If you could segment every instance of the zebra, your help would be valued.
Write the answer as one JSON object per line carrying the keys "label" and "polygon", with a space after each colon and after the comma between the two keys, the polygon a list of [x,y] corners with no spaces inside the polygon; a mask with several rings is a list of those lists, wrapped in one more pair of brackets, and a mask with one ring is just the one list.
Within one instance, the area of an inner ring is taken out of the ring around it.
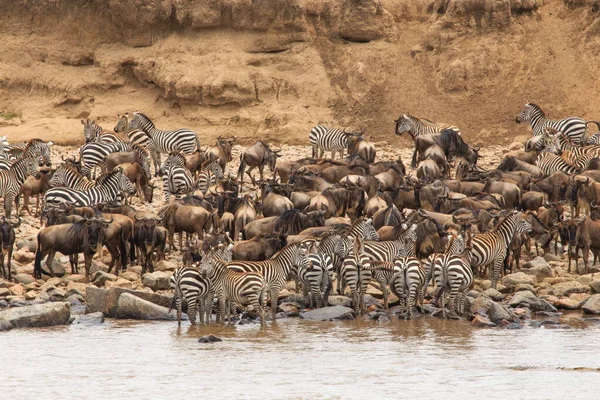
{"label": "zebra", "polygon": [[312,149],[312,158],[322,158],[325,151],[331,151],[331,159],[334,160],[336,151],[340,153],[340,157],[343,158],[344,149],[348,149],[348,136],[360,136],[363,132],[346,132],[339,129],[331,128],[319,124],[312,128],[309,134],[309,139]]}
{"label": "zebra", "polygon": [[63,186],[80,190],[88,190],[95,186],[95,182],[89,180],[78,172],[75,167],[65,163],[62,163],[56,170],[49,181],[50,187],[59,187]]}
{"label": "zebra", "polygon": [[129,142],[140,147],[144,149],[149,149],[150,138],[143,130],[137,129],[132,128],[133,124],[133,121],[129,122],[129,115],[130,114],[126,113],[123,115],[118,114],[118,120],[114,130],[117,133],[122,133],[128,136]]}
{"label": "zebra", "polygon": [[410,227],[406,227],[403,232],[400,233],[396,240],[392,241],[371,242],[365,242],[364,249],[365,254],[372,260],[393,261],[400,251],[405,250],[407,251],[406,256],[416,256],[416,240],[417,238],[416,233],[417,225],[413,223]]}
{"label": "zebra", "polygon": [[271,309],[273,320],[275,318],[279,293],[285,284],[289,275],[293,274],[298,275],[298,268],[307,268],[308,262],[305,251],[299,243],[293,243],[285,246],[270,259],[265,261],[240,261],[238,260],[228,263],[227,268],[237,272],[258,272],[263,276],[270,294],[271,302]]}
{"label": "zebra", "polygon": [[134,194],[135,190],[128,178],[124,175],[121,167],[116,169],[99,177],[96,182],[95,186],[86,190],[81,190],[63,187],[53,188],[49,189],[44,196],[44,200],[46,204],[52,204],[69,203],[78,206],[93,206],[102,203],[110,203],[116,200],[121,191],[125,191],[129,194]]}
{"label": "zebra", "polygon": [[425,286],[426,277],[420,262],[416,257],[408,256],[398,256],[394,261],[394,275],[390,285],[391,289],[402,302],[403,300],[405,307],[405,315],[411,320],[413,316],[412,310],[415,303],[415,299],[418,299],[417,303],[420,305],[421,312],[423,312],[423,301],[426,287]]}
{"label": "zebra", "polygon": [[353,245],[344,259],[341,269],[340,275],[341,279],[349,286],[352,294],[354,308],[357,315],[362,315],[364,307],[364,295],[369,284],[373,277],[371,266],[371,261],[368,256],[364,253],[364,245],[363,240],[359,237],[355,237]]}
{"label": "zebra", "polygon": [[531,103],[526,103],[523,109],[516,118],[516,122],[520,123],[524,121],[529,121],[533,131],[533,136],[542,136],[547,128],[552,128],[566,136],[573,144],[580,145],[585,143],[585,136],[587,132],[587,124],[594,123],[600,127],[599,123],[594,121],[587,121],[578,117],[569,117],[558,120],[552,120],[546,119],[545,113],[537,104]]}
{"label": "zebra", "polygon": [[10,219],[12,211],[12,203],[15,202],[17,214],[18,214],[19,199],[18,196],[20,188],[28,176],[36,173],[39,162],[35,159],[39,149],[39,142],[34,139],[32,139],[24,150],[21,157],[12,163],[9,169],[0,171],[0,197],[4,198],[5,217]]}
{"label": "zebra", "polygon": [[568,174],[576,174],[580,172],[580,169],[567,163],[564,159],[557,155],[547,152],[541,152],[537,157],[536,161],[536,165],[545,175],[549,175],[555,172],[560,171],[564,172]]}
{"label": "zebra", "polygon": [[172,152],[163,165],[161,169],[163,174],[162,178],[163,182],[163,188],[165,196],[167,202],[169,202],[171,195],[175,196],[188,194],[194,190],[196,186],[196,184],[190,171],[185,166],[185,156],[180,152]]}
{"label": "zebra", "polygon": [[396,273],[394,269],[394,263],[387,261],[377,261],[371,260],[371,269],[374,280],[379,283],[382,292],[384,304],[384,309],[389,309],[389,293],[388,288],[391,284]]}
{"label": "zebra", "polygon": [[211,283],[207,276],[200,271],[199,267],[201,267],[200,262],[198,262],[189,267],[183,267],[176,269],[170,279],[171,288],[175,291],[173,299],[176,304],[178,325],[181,326],[182,301],[187,303],[187,313],[192,325],[196,325],[196,316],[198,310],[200,314],[200,324],[204,324],[204,318],[205,312],[204,308],[207,304],[207,297],[210,293],[211,287]]}
{"label": "zebra", "polygon": [[[217,159],[213,159],[212,161],[207,161],[200,171],[198,175],[197,182],[197,189],[201,191],[204,196],[207,193],[209,188],[224,178],[223,171]],[[185,166],[185,157],[184,159],[184,168]]]}
{"label": "zebra", "polygon": [[[233,301],[244,305],[248,304],[260,311],[261,323],[264,323],[264,302],[266,295],[267,285],[266,278],[259,272],[252,271],[246,272],[239,272],[232,268],[229,268],[230,263],[220,259],[214,255],[215,249],[209,249],[200,262],[201,268],[201,272],[206,275],[213,285],[213,289],[210,294],[214,297],[209,297],[212,305],[212,298],[217,297],[219,304],[219,314],[221,318],[225,317],[227,307],[227,320],[230,321],[229,315],[231,307],[225,303]],[[276,297],[274,303],[277,304]]]}
{"label": "zebra", "polygon": [[331,257],[326,254],[316,253],[307,255],[308,264],[306,268],[299,268],[298,275],[298,280],[302,283],[304,291],[304,297],[308,299],[308,303],[311,308],[326,307],[329,293],[331,289],[333,277],[333,263]]}
{"label": "zebra", "polygon": [[133,119],[129,125],[130,129],[139,129],[145,132],[150,138],[148,145],[148,150],[150,151],[155,167],[155,173],[157,176],[161,162],[160,153],[169,153],[175,151],[181,151],[185,154],[192,154],[195,150],[201,148],[197,134],[193,131],[189,129],[181,129],[170,131],[166,131],[157,129],[152,121],[145,115],[136,110],[133,114]]}
{"label": "zebra", "polygon": [[428,256],[424,263],[426,280],[425,281],[425,291],[428,287],[433,275],[433,265],[436,259],[440,257],[445,254],[454,254],[452,255],[462,254],[465,250],[464,242],[459,240],[453,240],[452,241],[453,237],[450,233],[447,237],[448,238],[448,242],[444,253],[433,253]]}
{"label": "zebra", "polygon": [[92,169],[97,166],[102,165],[107,155],[116,152],[130,152],[135,150],[133,144],[121,142],[105,143],[92,142],[84,145],[80,148],[80,152],[81,174],[89,178]]}
{"label": "zebra", "polygon": [[17,159],[22,157],[26,148],[30,145],[32,146],[31,151],[33,151],[34,157],[37,157],[39,166],[45,165],[47,166],[51,166],[51,151],[50,147],[54,145],[52,141],[46,142],[38,138],[34,138],[27,142],[18,143],[12,145],[8,144],[4,144],[4,148],[5,154],[9,154],[9,158]]}
{"label": "zebra", "polygon": [[420,118],[405,114],[402,114],[395,122],[395,135],[401,135],[405,132],[408,133],[415,144],[415,148],[411,163],[414,169],[416,167],[417,159],[416,139],[421,136],[426,135],[437,135],[444,130],[449,129],[455,131],[458,135],[462,135],[459,128],[455,126],[451,126],[441,123],[435,123],[429,120]]}
{"label": "zebra", "polygon": [[124,140],[116,134],[106,131],[92,120],[87,119],[85,120],[82,119],[81,122],[84,126],[84,134],[85,142],[88,143],[94,142],[101,143],[106,143],[123,142]]}
{"label": "zebra", "polygon": [[509,246],[517,229],[521,232],[530,232],[532,229],[531,224],[522,218],[521,214],[517,211],[512,211],[492,230],[487,232],[475,235],[472,239],[471,246],[465,253],[469,258],[471,267],[474,269],[480,267],[491,266],[490,274],[493,288],[495,289],[500,276],[501,270],[508,252]]}

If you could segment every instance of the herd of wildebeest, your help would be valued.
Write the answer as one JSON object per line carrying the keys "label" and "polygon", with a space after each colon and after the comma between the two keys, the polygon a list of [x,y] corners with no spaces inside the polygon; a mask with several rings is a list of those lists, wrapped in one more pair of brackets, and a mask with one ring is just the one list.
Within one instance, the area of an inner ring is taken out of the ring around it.
{"label": "herd of wildebeest", "polygon": [[[2,277],[12,280],[11,262],[16,230],[21,223],[20,213],[32,214],[30,198],[37,196],[35,213],[41,220],[34,266],[34,277],[53,276],[52,262],[56,251],[70,256],[71,273],[78,273],[79,254],[83,253],[87,279],[94,255],[105,246],[112,257],[107,271],[124,271],[130,263],[142,265],[142,274],[153,272],[155,263],[170,253],[181,252],[183,265],[170,278],[178,311],[185,303],[193,324],[198,310],[202,321],[209,321],[217,299],[217,320],[222,322],[232,302],[264,310],[269,297],[274,318],[280,292],[292,278],[312,308],[326,306],[330,292],[350,291],[356,313],[364,312],[363,298],[370,283],[382,290],[386,308],[390,291],[397,296],[406,316],[411,318],[415,304],[421,307],[429,285],[435,285],[432,302],[454,316],[463,313],[465,297],[476,277],[488,277],[495,288],[502,274],[519,268],[523,245],[526,255],[567,251],[568,271],[581,255],[587,273],[591,249],[595,262],[600,248],[600,222],[598,218],[600,191],[600,134],[588,133],[590,122],[574,117],[549,121],[539,106],[528,102],[516,119],[530,122],[534,134],[521,149],[506,153],[497,168],[486,170],[477,165],[480,149],[468,144],[457,127],[403,114],[395,122],[395,135],[410,134],[415,147],[409,171],[401,159],[378,161],[375,145],[364,138],[362,131],[353,132],[317,125],[308,134],[313,157],[282,161],[280,152],[261,140],[241,152],[238,171],[231,171],[232,150],[236,137],[219,137],[214,146],[201,145],[198,137],[191,129],[158,130],[149,118],[138,111],[120,116],[114,131],[106,131],[92,120],[83,120],[85,142],[77,157],[64,158],[59,166],[50,164],[51,144],[35,138],[25,143],[8,143],[4,137],[0,149],[0,194],[4,199],[5,216],[0,225],[2,244]],[[166,200],[155,214],[143,205],[163,201],[155,196],[151,164]],[[18,217],[12,219],[12,202]]]}

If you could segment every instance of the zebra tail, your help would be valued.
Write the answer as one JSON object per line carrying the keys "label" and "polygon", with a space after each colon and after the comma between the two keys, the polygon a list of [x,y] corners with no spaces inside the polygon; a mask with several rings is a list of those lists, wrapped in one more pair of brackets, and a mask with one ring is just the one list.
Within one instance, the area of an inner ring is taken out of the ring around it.
{"label": "zebra tail", "polygon": [[586,128],[587,126],[587,125],[593,123],[594,125],[595,123],[597,127],[600,131],[600,122],[596,121],[589,120],[591,121],[586,121]]}
{"label": "zebra tail", "polygon": [[169,315],[174,308],[175,308],[176,304],[176,300],[178,295],[177,288],[176,288],[172,297],[171,300],[168,311]]}
{"label": "zebra tail", "polygon": [[200,143],[199,138],[197,134],[195,134],[196,150],[195,148],[194,153],[195,151],[199,151],[200,149]]}

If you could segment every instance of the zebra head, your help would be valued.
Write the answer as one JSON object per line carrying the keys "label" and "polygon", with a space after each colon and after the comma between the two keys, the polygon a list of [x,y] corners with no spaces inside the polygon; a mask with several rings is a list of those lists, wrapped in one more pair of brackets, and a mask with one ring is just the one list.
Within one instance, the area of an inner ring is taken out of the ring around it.
{"label": "zebra head", "polygon": [[66,185],[67,180],[66,177],[67,169],[67,165],[65,164],[61,164],[56,170],[49,181],[49,186],[52,187],[57,187]]}
{"label": "zebra head", "polygon": [[542,150],[550,152],[555,154],[559,154],[560,150],[562,150],[561,142],[560,140],[561,134],[558,130],[548,127],[544,129],[541,144]]}
{"label": "zebra head", "polygon": [[523,233],[528,235],[532,235],[534,233],[533,230],[531,223],[524,218],[521,214],[520,217],[517,222],[516,228],[515,229],[515,233]]}
{"label": "zebra head", "polygon": [[212,274],[214,269],[214,251],[215,250],[211,249],[205,253],[200,262],[200,271],[203,276],[208,276]]}
{"label": "zebra head", "polygon": [[123,115],[118,114],[118,119],[117,123],[114,128],[114,131],[117,133],[123,132],[126,128],[127,127],[129,122],[128,120],[129,118],[128,113],[126,113]]}
{"label": "zebra head", "polygon": [[217,159],[213,160],[209,166],[209,168],[212,173],[219,181],[223,179],[224,177],[223,171]]}
{"label": "zebra head", "polygon": [[379,241],[379,236],[375,228],[372,224],[372,219],[370,218],[365,221],[364,226],[364,232],[363,237],[365,240],[378,241]]}
{"label": "zebra head", "polygon": [[335,243],[333,250],[333,254],[343,259],[347,257],[350,249],[349,242],[349,238],[340,236],[338,240]]}
{"label": "zebra head", "polygon": [[83,120],[82,118],[81,122],[84,126],[84,135],[86,143],[94,142],[97,139],[98,135],[102,130],[99,126],[95,124],[95,120],[88,120],[90,119]]}
{"label": "zebra head", "polygon": [[129,195],[134,195],[136,192],[135,188],[131,181],[129,179],[123,172],[122,168],[120,168],[120,176],[119,180],[120,190],[125,193]]}
{"label": "zebra head", "polygon": [[532,117],[536,114],[540,114],[543,116],[545,115],[541,108],[535,104],[527,102],[521,112],[518,115],[515,120],[518,124],[524,121],[531,121]]}
{"label": "zebra head", "polygon": [[414,130],[414,126],[413,122],[406,114],[400,116],[396,121],[395,119],[395,134],[397,135],[401,135],[405,132],[411,132]]}

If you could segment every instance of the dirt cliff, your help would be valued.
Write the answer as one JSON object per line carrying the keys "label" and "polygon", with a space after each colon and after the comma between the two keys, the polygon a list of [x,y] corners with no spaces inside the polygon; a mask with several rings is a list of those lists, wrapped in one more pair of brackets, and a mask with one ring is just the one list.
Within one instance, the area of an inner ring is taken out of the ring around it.
{"label": "dirt cliff", "polygon": [[401,112],[458,125],[471,143],[506,143],[529,135],[529,128],[514,124],[514,118],[526,101],[538,102],[552,118],[575,115],[600,120],[597,76],[600,69],[600,11],[596,0],[115,0],[0,0],[0,112],[0,135],[9,135],[9,141],[41,136],[65,143],[82,142],[81,118],[93,118],[107,129],[113,129],[117,114],[138,109],[153,118],[159,128],[190,127],[197,131],[205,144],[217,136],[235,134],[244,144],[258,138],[295,144],[307,143],[308,130],[318,122],[340,127],[362,127],[376,140],[407,144],[393,136],[393,121]]}

